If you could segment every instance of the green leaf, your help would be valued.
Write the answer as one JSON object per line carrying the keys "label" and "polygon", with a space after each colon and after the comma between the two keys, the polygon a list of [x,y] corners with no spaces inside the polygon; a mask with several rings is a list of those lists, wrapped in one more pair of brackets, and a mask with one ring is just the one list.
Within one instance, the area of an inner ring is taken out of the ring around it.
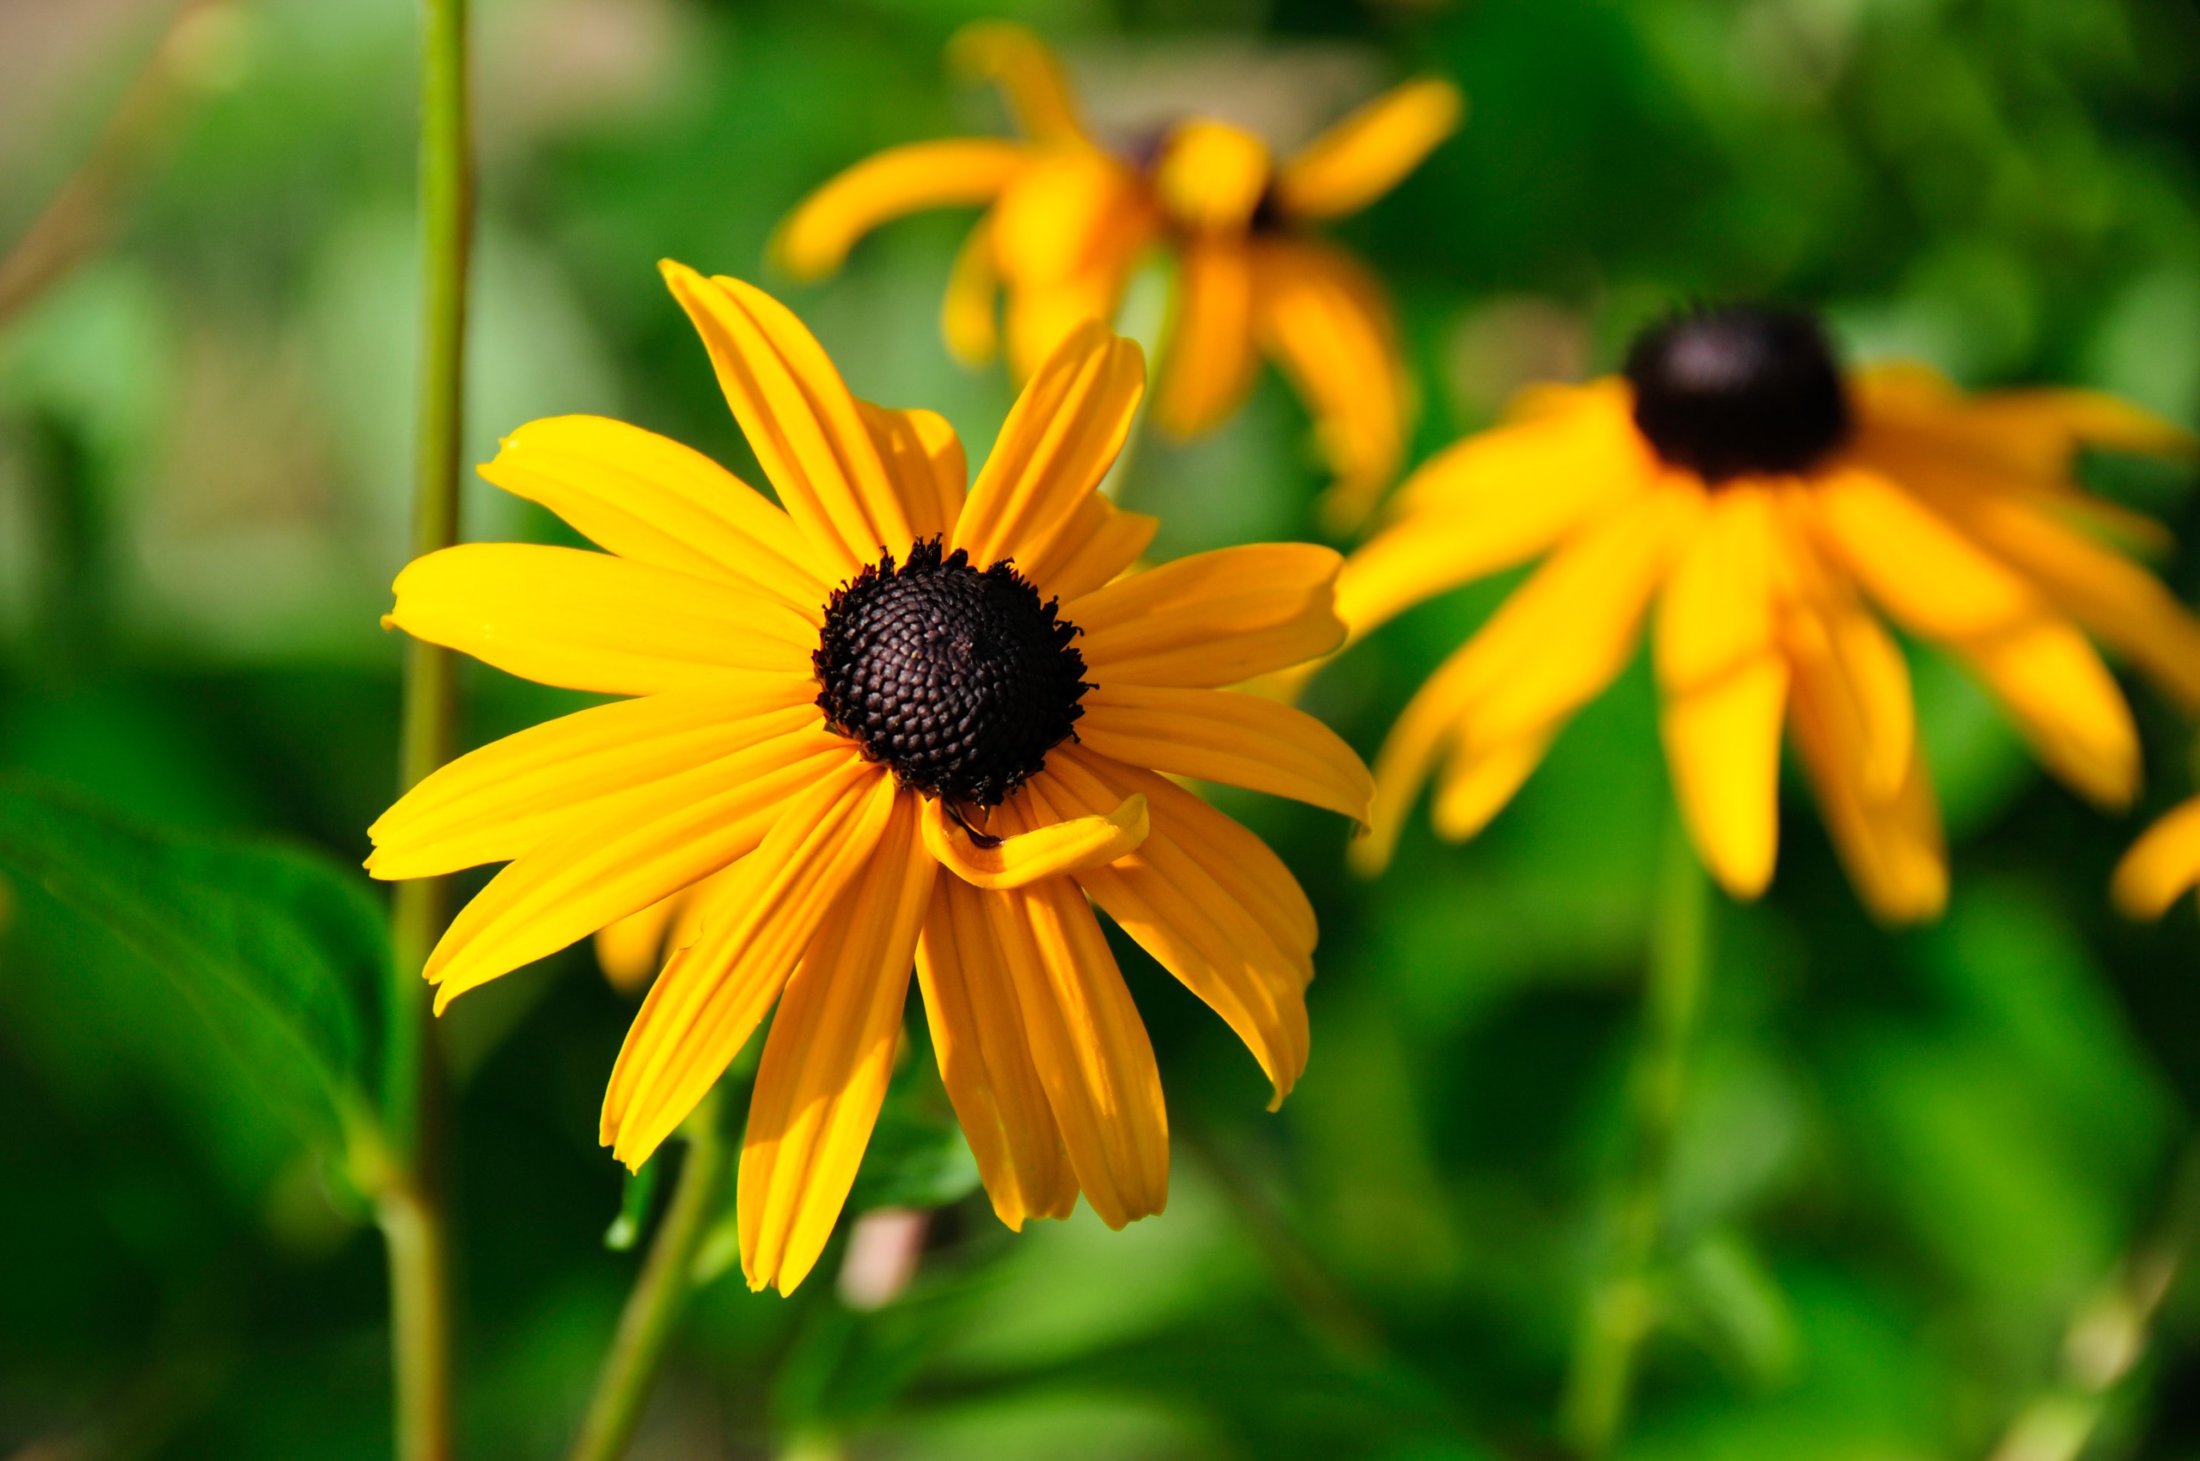
{"label": "green leaf", "polygon": [[980,1180],[975,1160],[936,1080],[896,1080],[874,1129],[849,1200],[851,1214],[886,1207],[937,1208],[956,1202],[976,1189]]}
{"label": "green leaf", "polygon": [[27,777],[0,777],[0,871],[92,923],[178,988],[206,1028],[174,1028],[164,1038],[203,1045],[209,1034],[249,1071],[264,1097],[305,1140],[336,1156],[371,1108],[367,1094],[373,1059],[371,1015],[390,955],[383,918],[358,880],[321,853],[259,840],[173,833],[137,826],[68,790]]}

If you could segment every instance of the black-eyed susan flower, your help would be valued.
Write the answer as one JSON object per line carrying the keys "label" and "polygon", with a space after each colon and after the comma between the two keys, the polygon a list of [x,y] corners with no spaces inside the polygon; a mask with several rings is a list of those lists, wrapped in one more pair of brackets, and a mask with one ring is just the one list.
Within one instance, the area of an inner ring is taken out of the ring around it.
{"label": "black-eyed susan flower", "polygon": [[791,1289],[815,1262],[853,1181],[895,1058],[913,966],[945,1085],[1003,1221],[1067,1214],[1080,1192],[1110,1226],[1162,1209],[1169,1137],[1153,1052],[1091,907],[1094,902],[1242,1036],[1282,1099],[1304,1067],[1314,916],[1295,879],[1257,838],[1168,777],[1231,782],[1364,817],[1372,783],[1350,750],[1312,718],[1226,686],[1336,648],[1335,553],[1299,544],[1234,547],[1127,574],[1155,527],[1096,493],[1144,391],[1140,351],[1095,323],[1070,333],[1023,390],[971,488],[956,435],[932,413],[883,409],[853,398],[818,343],[781,304],[749,285],[666,265],[670,287],[695,324],[780,507],[689,448],[613,420],[572,416],[529,423],[506,439],[485,478],[552,509],[606,552],[513,544],[464,545],[419,558],[399,575],[391,624],[514,674],[620,698],[489,744],[432,775],[374,824],[373,873],[396,879],[509,863],[457,917],[426,965],[441,1010],[457,995],[674,896],[697,889],[697,905],[636,1017],[609,1081],[600,1135],[636,1167],[676,1129],[776,1005],[754,1086],[738,1180],[738,1235],[750,1284]]}
{"label": "black-eyed susan flower", "polygon": [[1376,99],[1279,164],[1262,138],[1219,120],[1191,117],[1114,146],[1086,127],[1057,60],[1032,34],[1012,25],[986,24],[966,29],[951,51],[960,68],[998,81],[1024,139],[954,139],[894,147],[840,174],[799,206],[780,231],[774,252],[792,273],[813,277],[836,269],[859,237],[889,219],[932,206],[985,206],[953,270],[942,314],[949,349],[968,362],[989,361],[999,348],[1001,298],[1005,291],[1008,355],[1019,376],[1035,368],[1070,330],[1087,319],[1112,320],[1135,267],[1155,249],[1168,250],[1176,261],[1171,323],[1164,342],[1156,416],[1177,437],[1200,433],[1230,415],[1250,387],[1259,354],[1272,355],[1308,405],[1320,449],[1337,478],[1330,504],[1345,519],[1363,512],[1400,464],[1411,401],[1387,295],[1353,257],[1315,235],[1312,226],[1358,211],[1391,189],[1457,126],[1462,106],[1456,88],[1438,79],[1414,80]]}
{"label": "black-eyed susan flower", "polygon": [[1807,316],[1756,307],[1684,313],[1638,339],[1619,378],[1532,390],[1505,424],[1436,456],[1402,486],[1386,526],[1352,558],[1339,584],[1339,608],[1356,636],[1414,603],[1488,573],[1541,558],[1541,565],[1411,701],[1378,758],[1375,829],[1355,852],[1370,867],[1385,861],[1422,782],[1436,772],[1435,825],[1449,838],[1471,837],[1508,801],[1571,715],[1626,665],[1651,605],[1664,748],[1684,821],[1707,868],[1737,897],[1760,893],[1774,871],[1781,734],[1786,726],[1850,874],[1870,908],[1889,921],[1928,918],[1943,906],[1947,882],[1937,809],[1917,743],[1907,665],[1881,616],[1951,652],[2005,707],[2049,770],[2098,805],[2126,805],[2140,778],[2139,746],[2124,696],[2080,626],[2190,705],[2200,705],[2200,627],[2151,575],[2106,539],[2160,530],[2070,485],[2072,458],[2082,444],[2154,454],[2190,450],[2189,436],[2097,393],[2030,389],[1968,398],[1914,366],[1842,373],[1820,327]]}

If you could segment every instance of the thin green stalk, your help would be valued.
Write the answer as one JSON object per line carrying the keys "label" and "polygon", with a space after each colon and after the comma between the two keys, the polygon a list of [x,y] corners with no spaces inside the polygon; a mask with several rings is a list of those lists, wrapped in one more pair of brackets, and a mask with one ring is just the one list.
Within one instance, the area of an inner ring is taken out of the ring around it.
{"label": "thin green stalk", "polygon": [[729,1161],[729,1151],[712,1096],[685,1123],[686,1150],[675,1191],[626,1304],[570,1454],[571,1461],[614,1461],[624,1454],[641,1419],[687,1299],[694,1290],[696,1258],[716,1213]]}
{"label": "thin green stalk", "polygon": [[1608,1246],[1604,1269],[1580,1316],[1560,1416],[1561,1435],[1581,1457],[1599,1457],[1610,1451],[1623,1429],[1635,1381],[1640,1345],[1654,1323],[1654,1273],[1662,1240],[1672,1153],[1689,1080],[1690,1063],[1709,962],[1710,884],[1677,821],[1664,854],[1651,931],[1643,1023],[1632,1076],[1628,1159],[1606,1202]]}
{"label": "thin green stalk", "polygon": [[[393,904],[383,1121],[390,1173],[377,1198],[390,1261],[396,1450],[405,1461],[442,1461],[451,1454],[449,1247],[444,1205],[441,1124],[442,1071],[433,1035],[433,1008],[420,971],[448,916],[448,890],[438,879],[400,883]],[[417,556],[457,542],[466,300],[471,223],[466,0],[422,0],[420,191],[423,284],[417,409],[413,549]],[[410,788],[452,757],[456,732],[455,666],[448,652],[415,641],[406,647],[400,753],[400,789]]]}
{"label": "thin green stalk", "polygon": [[2056,1383],[2025,1406],[1992,1454],[1992,1461],[2076,1461],[2088,1448],[2118,1389],[2143,1358],[2152,1339],[2155,1316],[2200,1243],[2200,1138],[2192,1139],[2182,1154],[2160,1210],[2115,1272],[2075,1315],[2064,1338],[2061,1371]]}

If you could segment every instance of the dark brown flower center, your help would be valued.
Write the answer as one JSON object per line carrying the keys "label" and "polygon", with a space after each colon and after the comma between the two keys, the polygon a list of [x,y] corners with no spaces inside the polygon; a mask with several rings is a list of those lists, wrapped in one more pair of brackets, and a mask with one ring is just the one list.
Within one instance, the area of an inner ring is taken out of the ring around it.
{"label": "dark brown flower center", "polygon": [[890,552],[833,592],[813,662],[821,689],[817,702],[830,728],[857,741],[867,758],[891,766],[902,785],[961,806],[996,806],[1044,766],[1045,754],[1072,734],[1086,690],[1084,661],[1071,642],[1078,632],[1005,560],[977,570],[961,549],[946,554],[937,538],[915,544],[900,565]]}
{"label": "dark brown flower center", "polygon": [[1714,484],[1741,475],[1794,473],[1810,468],[1844,440],[1850,428],[1849,406],[1833,351],[1819,323],[1806,313],[1754,306],[1730,306],[1686,312],[1654,327],[1635,340],[1624,371],[1634,390],[1634,421],[1661,458]]}

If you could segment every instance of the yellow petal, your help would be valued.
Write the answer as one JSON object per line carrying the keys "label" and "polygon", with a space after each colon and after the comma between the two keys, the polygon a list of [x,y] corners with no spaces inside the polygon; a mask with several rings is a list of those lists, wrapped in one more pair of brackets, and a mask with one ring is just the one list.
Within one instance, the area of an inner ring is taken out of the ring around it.
{"label": "yellow petal", "polygon": [[1144,388],[1144,360],[1136,343],[1113,335],[1103,326],[1090,322],[1073,333],[1020,392],[973,487],[952,540],[980,566],[1037,552],[1052,542],[1099,483],[1120,450]]}
{"label": "yellow petal", "polygon": [[1007,191],[992,218],[993,257],[1008,288],[1007,327],[1010,363],[1018,379],[1028,379],[1076,328],[1089,322],[1112,323],[1133,268],[1159,235],[1159,220],[1136,179],[1116,160],[1087,149],[1048,159]]}
{"label": "yellow petal", "polygon": [[737,1226],[745,1275],[752,1291],[771,1286],[790,1294],[815,1265],[853,1184],[892,1072],[919,928],[930,900],[937,864],[918,846],[916,797],[896,796],[892,818],[865,866],[849,883],[785,988],[766,1041],[751,1100],[737,1186]]}
{"label": "yellow petal", "polygon": [[436,986],[439,1012],[461,993],[565,947],[608,924],[716,873],[759,846],[808,786],[858,763],[850,742],[828,735],[810,736],[794,743],[811,753],[792,760],[781,742],[769,743],[604,799],[591,815],[576,819],[505,868],[456,916],[426,962],[425,975]]}
{"label": "yellow petal", "polygon": [[799,673],[816,644],[816,623],[778,599],[738,588],[721,578],[701,578],[591,551],[521,544],[468,544],[433,552],[409,564],[394,581],[395,605],[385,622],[425,641],[460,651],[514,675],[563,688],[629,695],[709,686],[747,675]]}
{"label": "yellow petal", "polygon": [[638,787],[744,752],[743,774],[760,774],[831,748],[815,704],[815,680],[796,676],[732,676],[726,685],[657,695],[594,707],[537,725],[483,746],[440,768],[404,795],[367,830],[375,848],[366,868],[384,881],[429,876],[520,857],[575,821],[598,814],[607,801]]}
{"label": "yellow petal", "polygon": [[1121,511],[1106,497],[1096,492],[1087,495],[1051,542],[1026,551],[1017,565],[1027,578],[1064,602],[1101,588],[1129,568],[1150,544],[1158,528],[1158,519],[1148,515]]}
{"label": "yellow petal", "polygon": [[1432,825],[1439,836],[1452,842],[1462,842],[1478,835],[1503,808],[1544,758],[1555,735],[1555,730],[1485,747],[1456,747],[1439,776],[1431,811]]}
{"label": "yellow petal", "polygon": [[1828,742],[1848,749],[1859,758],[1848,770],[1871,799],[1893,797],[1908,775],[1917,730],[1907,662],[1893,638],[1860,599],[1854,586],[1826,561],[1811,532],[1811,492],[1805,490],[1778,495],[1781,548],[1777,561],[1781,573],[1781,648],[1792,666],[1812,666],[1820,716],[1836,722]]}
{"label": "yellow petal", "polygon": [[939,878],[917,949],[916,966],[934,1050],[946,1090],[974,1155],[996,1215],[1014,1231],[1029,1218],[1066,1218],[1074,1206],[1078,1188],[1027,1039],[1015,987],[993,933],[984,903],[991,896],[953,878]]}
{"label": "yellow petal", "polygon": [[2189,459],[2200,452],[2200,437],[2154,414],[2100,392],[2056,388],[2013,390],[1966,398],[1932,370],[1906,363],[1865,370],[1857,385],[1860,416],[1867,435],[1890,428],[1931,442],[1944,452],[2042,480],[2067,478],[2080,446]]}
{"label": "yellow petal", "polygon": [[779,227],[770,249],[777,264],[799,278],[813,278],[838,270],[856,241],[882,223],[928,208],[983,205],[998,196],[1029,164],[1029,150],[1016,142],[986,139],[962,139],[909,144],[888,149],[839,174],[803,200]]}
{"label": "yellow petal", "polygon": [[1255,294],[1261,336],[1312,415],[1318,448],[1336,478],[1323,505],[1331,523],[1344,528],[1362,520],[1402,459],[1409,412],[1409,388],[1388,301],[1379,285],[1343,251],[1313,240],[1263,239],[1257,252]]}
{"label": "yellow petal", "polygon": [[1001,284],[990,219],[981,219],[968,234],[953,263],[941,310],[941,332],[950,354],[965,366],[978,367],[991,361],[999,351],[998,309]]}
{"label": "yellow petal", "polygon": [[1398,491],[1396,518],[1348,559],[1337,585],[1338,612],[1356,638],[1405,609],[1466,582],[1532,559],[1594,517],[1645,491],[1657,472],[1629,418],[1623,397],[1611,391],[1582,392],[1561,409],[1468,437],[1420,466]]}
{"label": "yellow petal", "polygon": [[593,940],[595,954],[608,982],[623,993],[639,991],[655,976],[676,926],[697,904],[699,888],[681,891],[599,929]]}
{"label": "yellow petal", "polygon": [[1287,213],[1303,218],[1330,218],[1357,212],[1393,188],[1460,125],[1464,105],[1457,87],[1442,79],[1424,78],[1404,84],[1371,101],[1324,132],[1282,167],[1277,180],[1278,202]]}
{"label": "yellow petal", "polygon": [[1334,732],[1307,713],[1260,696],[1218,690],[1105,685],[1087,694],[1077,736],[1092,752],[1129,764],[1292,798],[1332,810],[1365,824],[1374,785],[1362,761]]}
{"label": "yellow petal", "polygon": [[[1279,1105],[1306,1067],[1308,1033],[1303,990],[1312,973],[1306,951],[1291,948],[1180,844],[1166,837],[1117,862],[1079,872],[1077,881],[1117,924],[1237,1032],[1274,1086],[1272,1107]],[[1057,756],[1029,789],[1035,804],[1048,815],[1067,816],[1106,804],[1112,793],[1075,763]]]}
{"label": "yellow petal", "polygon": [[1166,212],[1181,226],[1191,230],[1243,232],[1248,226],[1270,178],[1270,156],[1264,141],[1241,128],[1215,120],[1195,118],[1176,125],[1164,140],[1154,170],[1155,187]]}
{"label": "yellow petal", "polygon": [[1107,810],[1034,824],[1030,831],[990,839],[994,845],[982,847],[965,827],[957,823],[939,799],[928,800],[922,823],[924,847],[933,858],[957,877],[980,888],[995,890],[1018,888],[1042,878],[1072,874],[1111,863],[1135,850],[1148,836],[1149,824],[1145,798],[1133,795]]}
{"label": "yellow petal", "polygon": [[2200,884],[2200,797],[2181,804],[2149,828],[2126,854],[2116,869],[2111,893],[2117,906],[2129,916],[2149,919],[2161,916],[2180,895]]}
{"label": "yellow petal", "polygon": [[481,476],[504,490],[544,505],[602,548],[634,561],[706,577],[726,577],[750,589],[777,595],[807,615],[818,615],[835,565],[816,551],[783,512],[710,459],[676,442],[622,422],[591,416],[566,416],[533,421],[504,438],[496,458],[479,469]]}
{"label": "yellow petal", "polygon": [[1013,989],[1029,1047],[1080,1188],[1101,1220],[1113,1229],[1162,1210],[1167,1197],[1168,1135],[1160,1081],[1147,1034],[1084,894],[1065,880],[1052,879],[1010,892],[979,893]]}
{"label": "yellow petal", "polygon": [[1084,631],[1079,646],[1096,683],[1213,687],[1232,684],[1329,653],[1343,643],[1344,627],[1333,609],[1333,589],[1342,561],[1333,550],[1308,544],[1252,544],[1195,554],[1120,580],[1100,590],[1065,602],[1062,614]]}
{"label": "yellow petal", "polygon": [[818,342],[784,305],[750,284],[722,276],[708,279],[669,259],[661,265],[665,279],[704,341],[729,404],[783,506],[812,542],[852,567],[876,560],[882,551],[903,552],[912,540],[910,528],[852,396]]}
{"label": "yellow petal", "polygon": [[1798,752],[1812,779],[1833,841],[1863,901],[1876,917],[1888,923],[1913,923],[1939,916],[1947,897],[1946,859],[1937,810],[1922,759],[1913,751],[1901,781],[1890,795],[1874,795],[1856,772],[1864,757],[1858,749],[1840,744],[1840,723],[1819,713],[1826,694],[1821,678],[1833,668],[1831,661],[1796,665],[1791,696],[1791,716]]}
{"label": "yellow petal", "polygon": [[951,425],[934,411],[916,409],[890,409],[859,401],[858,407],[892,483],[900,494],[904,513],[915,541],[944,536],[952,530],[964,501],[967,468],[963,449]]}
{"label": "yellow petal", "polygon": [[676,954],[658,977],[627,1035],[607,1089],[599,1136],[630,1169],[639,1167],[690,1113],[746,1042],[813,941],[841,893],[869,862],[886,830],[898,794],[890,777],[852,757],[842,767],[814,776],[705,910],[697,940]]}
{"label": "yellow petal", "polygon": [[2139,788],[2141,751],[2130,710],[2112,675],[2083,636],[2060,617],[2044,617],[1957,646],[1961,657],[2012,714],[2042,763],[2061,780],[2095,803],[2113,810],[2128,806]]}
{"label": "yellow petal", "polygon": [[1692,839],[1714,877],[1737,898],[1757,897],[1771,879],[1777,850],[1779,747],[1789,672],[1777,639],[1772,554],[1777,551],[1770,503],[1763,493],[1734,487],[1716,496],[1695,539],[1678,557],[1661,599],[1654,650],[1663,697],[1661,728],[1679,805]]}
{"label": "yellow petal", "polygon": [[1253,273],[1250,254],[1240,238],[1190,238],[1181,248],[1155,411],[1158,424],[1175,437],[1190,437],[1211,428],[1237,407],[1252,384],[1254,373]]}
{"label": "yellow petal", "polygon": [[1084,134],[1073,94],[1057,56],[1025,27],[1005,22],[978,22],[966,26],[951,40],[948,53],[951,66],[962,76],[990,81],[999,86],[1014,122],[1030,137],[1049,141],[1075,141]]}

